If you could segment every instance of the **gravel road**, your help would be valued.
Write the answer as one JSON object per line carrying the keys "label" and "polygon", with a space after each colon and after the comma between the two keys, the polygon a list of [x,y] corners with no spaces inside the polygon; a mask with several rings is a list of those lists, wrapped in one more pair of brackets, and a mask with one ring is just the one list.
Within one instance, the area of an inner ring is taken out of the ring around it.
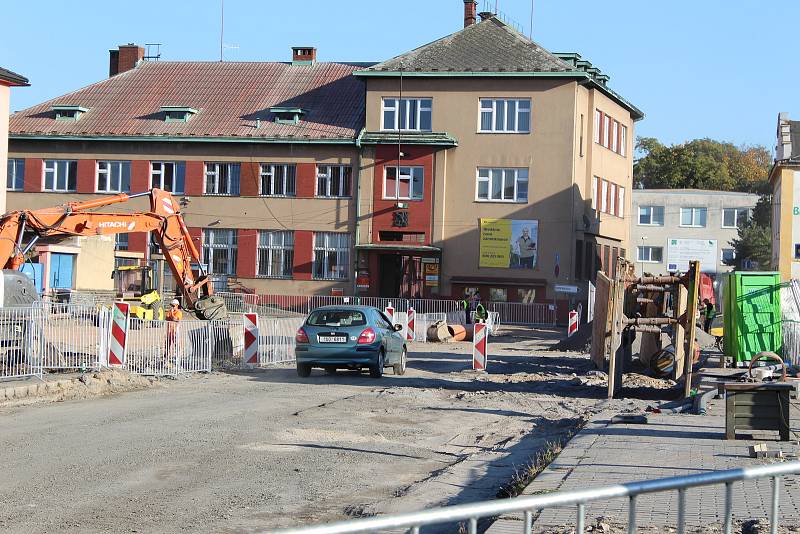
{"label": "gravel road", "polygon": [[[556,336],[519,329],[491,341],[488,376],[469,373],[469,344],[413,345],[407,375],[377,380],[350,372],[328,377],[316,370],[309,379],[299,379],[292,367],[251,374],[213,374],[169,382],[165,387],[88,400],[0,409],[0,532],[254,532],[279,527],[490,498],[548,442],[564,438],[600,403],[603,387],[575,386],[572,375],[591,369],[586,355],[543,351]],[[616,401],[622,409],[643,401]]]}

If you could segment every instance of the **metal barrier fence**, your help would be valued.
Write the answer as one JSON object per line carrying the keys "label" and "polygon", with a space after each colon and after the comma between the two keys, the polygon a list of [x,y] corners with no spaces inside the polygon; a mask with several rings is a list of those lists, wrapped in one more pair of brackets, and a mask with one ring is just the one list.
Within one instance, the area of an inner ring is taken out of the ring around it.
{"label": "metal barrier fence", "polygon": [[[225,292],[219,294],[225,301],[230,312],[252,312],[269,317],[302,316],[321,306],[336,305],[364,305],[384,309],[390,305],[397,312],[406,312],[410,306],[419,314],[463,312],[460,301],[449,299],[416,299],[314,295],[263,295]],[[528,325],[554,325],[556,321],[556,313],[553,305],[537,303],[532,304],[501,302],[490,302],[486,304],[488,311],[496,313],[498,324]]]}
{"label": "metal barrier fence", "polygon": [[169,322],[165,321],[144,321],[131,317],[129,328],[124,369],[136,374],[158,376],[174,376],[194,372],[209,372],[211,368],[211,356],[215,349],[215,326],[212,322],[194,321]]}
{"label": "metal barrier fence", "polygon": [[42,366],[47,369],[99,369],[107,351],[108,333],[110,322],[110,308],[51,302],[43,302],[41,306],[42,312]]}
{"label": "metal barrier fence", "polygon": [[259,317],[259,365],[295,361],[295,335],[304,322],[304,318],[279,318]]}
{"label": "metal barrier fence", "polygon": [[800,281],[793,279],[786,283],[781,285],[780,290],[782,325],[782,355],[786,362],[795,365],[800,365]]}
{"label": "metal barrier fence", "polygon": [[[535,511],[555,507],[576,506],[575,533],[581,534],[585,533],[585,505],[590,502],[618,498],[629,498],[628,533],[635,534],[637,527],[636,500],[639,495],[677,491],[678,514],[677,519],[677,533],[682,534],[686,528],[686,493],[689,488],[725,484],[725,495],[723,517],[723,533],[731,534],[733,521],[733,483],[741,481],[770,478],[772,485],[772,495],[768,514],[772,533],[776,534],[779,523],[779,495],[782,475],[800,474],[800,462],[796,461],[729,470],[707,472],[698,474],[579,490],[445,507],[418,512],[384,516],[323,525],[279,530],[275,534],[329,534],[374,533],[394,529],[405,529],[414,534],[419,534],[421,527],[446,523],[466,522],[468,534],[478,534],[478,519],[498,517],[502,514],[521,513],[525,515],[520,523],[521,532],[526,534],[532,531]],[[713,506],[716,502],[710,503],[700,503],[700,506]]]}
{"label": "metal barrier fence", "polygon": [[37,376],[41,378],[43,371],[41,358],[42,350],[42,334],[41,330],[42,318],[42,308],[0,308],[0,379],[30,376]]}

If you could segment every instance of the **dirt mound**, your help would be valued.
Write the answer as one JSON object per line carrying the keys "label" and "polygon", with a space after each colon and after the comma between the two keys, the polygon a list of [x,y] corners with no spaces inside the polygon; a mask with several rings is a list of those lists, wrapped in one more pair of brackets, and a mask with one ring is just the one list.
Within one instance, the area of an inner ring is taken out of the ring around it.
{"label": "dirt mound", "polygon": [[589,352],[591,346],[592,330],[592,322],[581,325],[573,336],[563,339],[549,348],[549,350],[558,351],[567,351],[587,353]]}

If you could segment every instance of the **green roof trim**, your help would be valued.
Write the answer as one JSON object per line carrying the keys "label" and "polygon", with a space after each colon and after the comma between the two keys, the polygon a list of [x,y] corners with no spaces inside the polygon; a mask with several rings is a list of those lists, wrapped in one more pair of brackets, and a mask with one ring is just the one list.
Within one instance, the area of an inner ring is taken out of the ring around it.
{"label": "green roof trim", "polygon": [[302,108],[290,107],[272,107],[268,109],[270,113],[276,113],[274,114],[282,113],[291,114],[289,113],[302,114],[307,113]]}
{"label": "green roof trim", "polygon": [[357,141],[357,146],[368,145],[397,145],[398,143],[409,145],[426,145],[433,146],[454,147],[458,146],[458,140],[453,136],[446,132],[406,132],[399,134],[396,132],[374,132],[362,131]]}
{"label": "green roof trim", "polygon": [[160,106],[160,110],[164,112],[181,112],[193,114],[199,113],[197,109],[191,107],[181,106]]}
{"label": "green roof trim", "polygon": [[66,111],[79,112],[81,113],[89,111],[90,109],[82,106],[74,105],[54,105],[50,108],[55,111]]}
{"label": "green roof trim", "polygon": [[432,78],[440,77],[465,78],[506,78],[510,77],[533,78],[573,78],[593,86],[629,110],[633,116],[635,120],[642,120],[645,115],[642,111],[620,95],[598,81],[591,73],[584,71],[544,72],[498,71],[435,71],[431,72],[413,71],[362,71],[354,71],[353,76],[370,77],[409,77]]}
{"label": "green roof trim", "polygon": [[8,139],[15,140],[86,141],[143,142],[189,142],[218,143],[248,143],[271,144],[315,144],[356,145],[356,138],[314,138],[278,137],[209,137],[160,135],[142,136],[113,136],[67,135],[17,134],[11,133]]}

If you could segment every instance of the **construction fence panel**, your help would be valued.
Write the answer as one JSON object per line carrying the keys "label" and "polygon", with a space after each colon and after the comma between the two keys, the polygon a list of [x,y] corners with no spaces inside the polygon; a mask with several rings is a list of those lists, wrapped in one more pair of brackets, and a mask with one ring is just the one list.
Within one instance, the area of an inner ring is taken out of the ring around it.
{"label": "construction fence panel", "polygon": [[43,372],[42,363],[42,343],[43,339],[41,327],[42,321],[42,310],[40,306],[30,308],[0,308],[0,379],[31,376],[42,377]]}
{"label": "construction fence panel", "polygon": [[510,325],[556,325],[556,313],[554,305],[535,303],[497,302],[490,302],[486,305],[487,311],[498,313],[498,322]]}
{"label": "construction fence panel", "polygon": [[107,345],[107,328],[109,313],[109,308],[96,305],[80,305],[52,302],[42,302],[42,366],[46,369],[99,369],[104,358],[102,351]]}
{"label": "construction fence panel", "polygon": [[787,364],[800,365],[800,281],[796,280],[792,280],[782,285],[780,289],[782,324],[782,354]]}
{"label": "construction fence panel", "polygon": [[259,317],[259,365],[264,365],[295,361],[295,335],[304,322],[304,317],[292,318],[281,318]]}
{"label": "construction fence panel", "polygon": [[211,370],[211,357],[216,348],[219,338],[225,339],[224,335],[219,335],[218,329],[227,330],[228,326],[218,325],[205,321],[184,321],[178,322],[156,321],[145,321],[131,317],[126,350],[125,368],[132,373],[153,376],[177,376],[181,374],[196,372],[207,372]]}

